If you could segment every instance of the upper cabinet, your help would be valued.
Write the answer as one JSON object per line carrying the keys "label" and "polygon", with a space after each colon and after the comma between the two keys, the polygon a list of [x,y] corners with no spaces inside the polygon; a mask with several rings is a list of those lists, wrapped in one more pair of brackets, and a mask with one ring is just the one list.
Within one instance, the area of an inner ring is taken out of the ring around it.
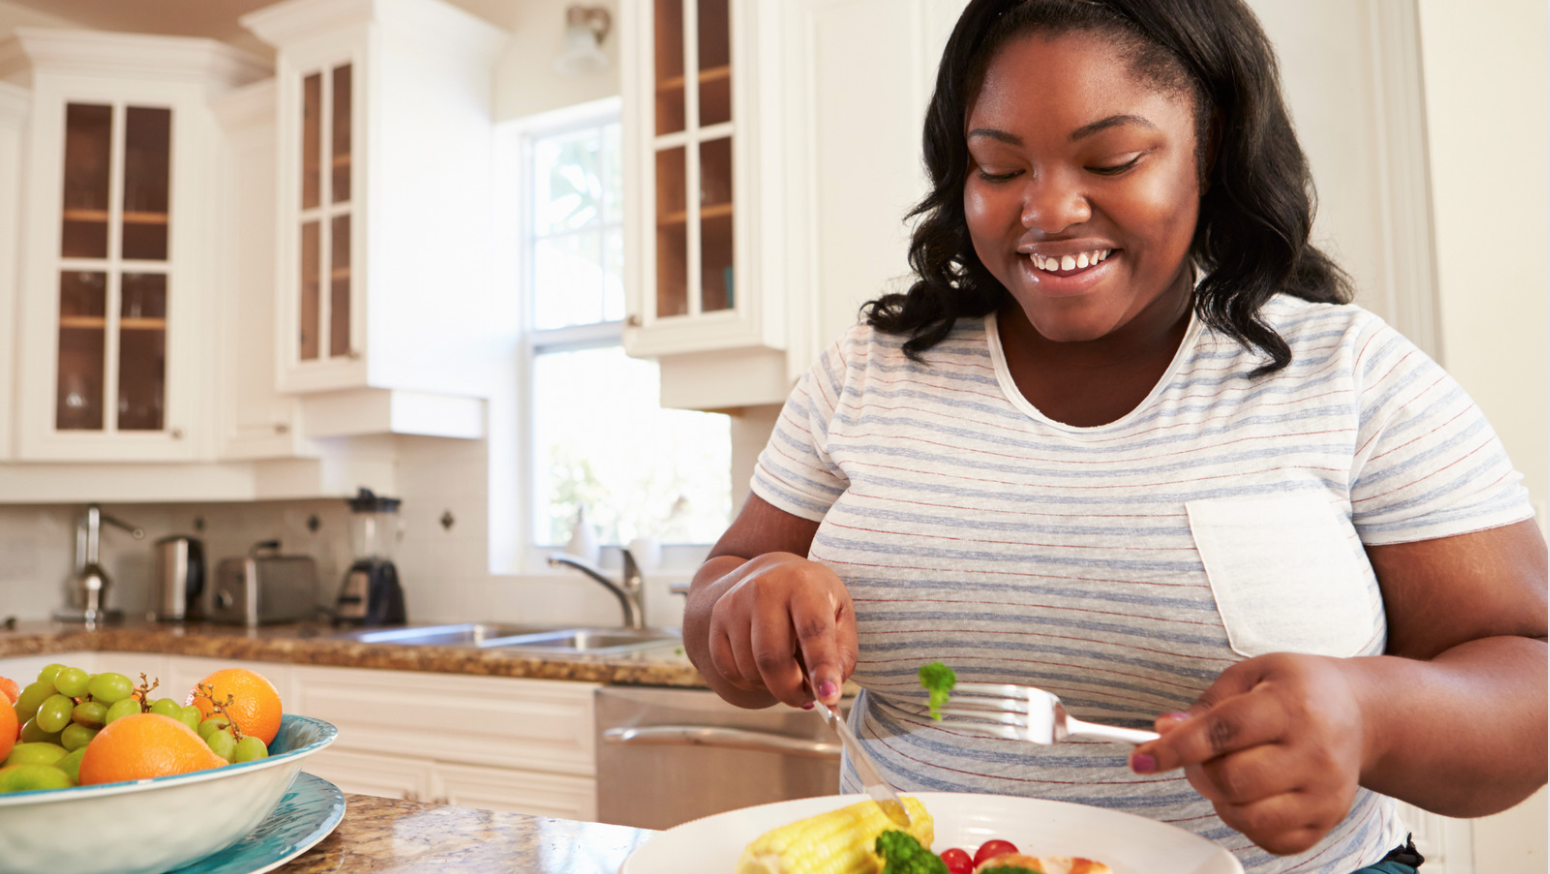
{"label": "upper cabinet", "polygon": [[778,258],[781,211],[779,130],[773,127],[762,137],[760,120],[779,111],[779,46],[776,28],[759,28],[759,16],[776,23],[774,4],[735,0],[648,0],[621,5],[624,105],[622,123],[626,145],[625,190],[634,216],[626,234],[627,300],[626,348],[632,355],[654,357],[723,350],[779,351],[785,347],[785,326]]}
{"label": "upper cabinet", "polygon": [[19,424],[16,456],[26,460],[191,460],[211,451],[213,421],[201,399],[207,397],[215,278],[214,240],[209,232],[218,205],[207,196],[213,173],[209,159],[219,135],[206,104],[211,96],[266,74],[267,67],[241,53],[207,40],[23,29],[0,53],[0,76],[30,88],[19,283]]}
{"label": "upper cabinet", "polygon": [[492,159],[491,64],[507,37],[503,31],[440,0],[292,0],[245,16],[242,23],[277,49],[275,215],[276,377],[280,391],[305,393],[380,390],[474,397],[488,395],[497,318],[508,295],[490,282]]}

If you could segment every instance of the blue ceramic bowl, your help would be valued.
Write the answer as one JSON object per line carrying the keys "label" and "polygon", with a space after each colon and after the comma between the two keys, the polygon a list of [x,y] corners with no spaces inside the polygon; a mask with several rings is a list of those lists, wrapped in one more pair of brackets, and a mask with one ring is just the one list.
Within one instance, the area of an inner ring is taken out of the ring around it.
{"label": "blue ceramic bowl", "polygon": [[309,717],[285,714],[268,758],[191,773],[129,782],[0,794],[0,874],[157,874],[175,869],[228,847],[243,838],[272,812],[292,783],[307,756],[331,744],[338,734],[334,725]]}

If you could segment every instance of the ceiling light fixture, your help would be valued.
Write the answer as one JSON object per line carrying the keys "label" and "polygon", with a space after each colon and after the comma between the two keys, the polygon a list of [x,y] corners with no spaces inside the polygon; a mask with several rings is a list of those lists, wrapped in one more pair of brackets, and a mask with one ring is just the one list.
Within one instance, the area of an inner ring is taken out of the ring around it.
{"label": "ceiling light fixture", "polygon": [[605,7],[572,5],[566,9],[566,22],[563,51],[555,62],[555,69],[560,73],[573,76],[589,75],[600,72],[608,67],[608,59],[601,46],[611,26],[611,15]]}

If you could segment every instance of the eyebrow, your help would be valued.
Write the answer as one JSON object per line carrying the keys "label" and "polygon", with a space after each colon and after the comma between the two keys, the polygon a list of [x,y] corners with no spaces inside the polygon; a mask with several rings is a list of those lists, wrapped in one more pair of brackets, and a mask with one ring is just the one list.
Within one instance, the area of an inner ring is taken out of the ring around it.
{"label": "eyebrow", "polygon": [[[1080,140],[1112,127],[1128,124],[1135,124],[1151,129],[1157,129],[1155,125],[1147,119],[1136,115],[1120,114],[1111,116],[1092,122],[1077,129],[1070,134],[1068,139],[1073,142]],[[975,128],[967,132],[966,139],[973,139],[977,137],[984,137],[1020,147],[1024,142],[1021,138],[1006,131],[994,128]]]}

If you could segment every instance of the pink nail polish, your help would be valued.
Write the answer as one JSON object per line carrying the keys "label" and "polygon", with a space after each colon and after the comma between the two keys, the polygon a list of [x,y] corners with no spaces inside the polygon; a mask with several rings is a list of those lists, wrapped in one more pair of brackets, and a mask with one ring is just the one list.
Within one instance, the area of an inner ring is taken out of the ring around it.
{"label": "pink nail polish", "polygon": [[801,709],[808,710],[812,710],[815,706],[813,702],[808,702],[802,705],[801,704]]}
{"label": "pink nail polish", "polygon": [[1138,774],[1148,774],[1154,772],[1157,767],[1156,761],[1152,756],[1145,754],[1134,754],[1131,758],[1130,763],[1132,771]]}
{"label": "pink nail polish", "polygon": [[1170,719],[1178,721],[1183,721],[1190,718],[1190,714],[1183,712],[1171,712],[1162,715],[1162,718]]}
{"label": "pink nail polish", "polygon": [[821,699],[829,698],[838,694],[838,688],[837,684],[830,680],[826,680],[819,685],[818,696]]}

